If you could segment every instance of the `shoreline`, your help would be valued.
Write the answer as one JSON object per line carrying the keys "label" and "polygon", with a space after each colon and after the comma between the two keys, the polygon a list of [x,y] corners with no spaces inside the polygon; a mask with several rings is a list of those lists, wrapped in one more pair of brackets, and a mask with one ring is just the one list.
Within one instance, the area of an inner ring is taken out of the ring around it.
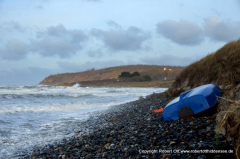
{"label": "shoreline", "polygon": [[87,81],[83,81],[72,83],[56,83],[48,84],[46,85],[55,86],[73,86],[77,84],[81,87],[153,87],[168,88],[173,84],[174,80],[170,80],[154,81],[136,82],[132,81],[119,81],[116,79],[111,79],[107,80],[103,80]]}
{"label": "shoreline", "polygon": [[[139,100],[111,107],[99,115],[91,117],[86,121],[82,123],[89,131],[87,132],[77,132],[75,136],[67,139],[63,139],[61,142],[39,148],[35,148],[30,156],[23,157],[32,159],[39,158],[57,158],[61,159],[74,158],[85,158],[89,159],[94,158],[190,158],[221,158],[233,158],[234,156],[234,148],[232,144],[225,141],[225,137],[221,135],[218,136],[219,142],[215,138],[215,120],[214,116],[204,117],[194,117],[183,120],[163,122],[161,113],[153,113],[153,110],[158,109],[165,106],[172,99],[164,97],[162,93],[156,93],[143,98],[139,98]],[[224,153],[226,149],[228,153]],[[209,150],[208,152],[202,150]]]}

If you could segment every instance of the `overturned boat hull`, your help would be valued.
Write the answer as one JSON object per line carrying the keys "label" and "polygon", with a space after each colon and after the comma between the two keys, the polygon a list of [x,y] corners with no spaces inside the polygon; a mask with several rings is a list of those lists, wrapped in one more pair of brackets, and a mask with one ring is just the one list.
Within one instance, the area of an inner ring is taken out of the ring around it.
{"label": "overturned boat hull", "polygon": [[164,121],[175,120],[176,120],[188,117],[194,115],[210,108],[217,104],[219,100],[218,99],[221,95],[221,90],[218,86],[211,84],[206,84],[208,85],[203,85],[190,90],[182,93],[180,96],[171,101],[164,109],[162,114],[163,118]]}

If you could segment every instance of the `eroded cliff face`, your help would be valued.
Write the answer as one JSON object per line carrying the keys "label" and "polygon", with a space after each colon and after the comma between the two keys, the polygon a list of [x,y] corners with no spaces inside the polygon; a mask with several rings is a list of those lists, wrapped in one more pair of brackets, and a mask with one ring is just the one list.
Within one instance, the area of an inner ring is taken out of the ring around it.
{"label": "eroded cliff face", "polygon": [[222,89],[223,97],[218,104],[217,125],[216,133],[221,133],[227,136],[228,140],[236,142],[236,149],[240,150],[240,40],[238,40],[227,44],[215,52],[192,64],[185,68],[176,79],[171,88],[168,90],[167,95],[172,96],[179,96],[183,92],[193,88],[201,85],[210,83],[218,85]]}
{"label": "eroded cliff face", "polygon": [[123,72],[125,71],[130,72],[132,73],[137,71],[138,72],[142,75],[148,75],[154,80],[166,80],[164,79],[170,80],[174,80],[178,74],[182,71],[183,67],[166,66],[146,65],[127,65],[129,66],[124,66],[105,68],[107,69],[94,70],[94,69],[83,72],[73,73],[68,73],[53,75],[51,75],[45,78],[40,84],[47,85],[63,85],[61,84],[70,85],[75,83],[79,83],[83,81],[106,80],[113,79],[118,79],[119,75]]}
{"label": "eroded cliff face", "polygon": [[236,152],[239,158],[240,156],[240,84],[235,84],[237,85],[229,85],[223,88],[223,92],[224,92],[223,96],[218,106],[218,113],[216,119],[217,123],[216,130],[217,133],[221,133],[225,135],[226,136],[228,141],[230,141],[235,142]]}

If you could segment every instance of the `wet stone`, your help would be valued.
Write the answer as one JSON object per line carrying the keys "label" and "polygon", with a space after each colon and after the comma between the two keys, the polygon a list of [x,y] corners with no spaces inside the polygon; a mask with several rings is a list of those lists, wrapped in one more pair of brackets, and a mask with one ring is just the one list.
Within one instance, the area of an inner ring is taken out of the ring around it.
{"label": "wet stone", "polygon": [[[165,106],[171,99],[155,93],[149,98],[145,98],[132,102],[112,107],[96,116],[91,117],[86,121],[80,123],[78,128],[72,133],[77,135],[66,139],[63,139],[57,143],[39,148],[34,148],[32,154],[25,157],[30,159],[41,158],[57,158],[61,159],[88,158],[117,158],[115,159],[124,158],[137,158],[145,159],[158,158],[201,159],[208,158],[210,154],[193,154],[155,153],[150,153],[146,150],[167,150],[178,149],[187,150],[216,149],[216,144],[214,139],[215,135],[214,128],[214,117],[194,117],[182,120],[174,121],[162,121],[162,113],[154,113],[153,110],[158,109]],[[219,135],[219,140],[218,149],[234,149],[233,144],[226,142],[225,136]],[[234,158],[234,154],[225,154],[224,158]],[[218,154],[210,155],[210,159],[214,157],[217,159]]]}

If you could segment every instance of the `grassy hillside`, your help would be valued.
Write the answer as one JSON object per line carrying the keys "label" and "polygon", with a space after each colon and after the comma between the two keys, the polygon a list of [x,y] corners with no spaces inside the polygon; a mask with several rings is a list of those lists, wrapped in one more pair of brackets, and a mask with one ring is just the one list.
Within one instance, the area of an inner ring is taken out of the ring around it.
{"label": "grassy hillside", "polygon": [[240,83],[240,40],[232,42],[231,42],[227,44],[220,49],[215,52],[192,64],[185,68],[176,79],[171,88],[169,91],[170,94],[174,96],[178,95],[181,92],[200,85],[209,83],[213,83],[218,85],[224,87],[228,85],[236,85]]}
{"label": "grassy hillside", "polygon": [[[148,65],[129,65],[127,66],[123,66],[113,67],[102,69],[96,70],[92,69],[87,71],[75,73],[68,73],[53,75],[51,75],[43,80],[40,84],[49,85],[72,85],[76,83],[82,83],[92,81],[91,84],[97,86],[101,81],[108,80],[112,80],[117,82],[117,80],[120,74],[125,71],[132,73],[137,71],[138,72],[142,75],[147,75],[151,77],[153,81],[163,81],[168,80],[166,81],[174,80],[178,74],[182,71],[183,67],[166,66]],[[114,82],[111,82],[111,85],[114,85]]]}

